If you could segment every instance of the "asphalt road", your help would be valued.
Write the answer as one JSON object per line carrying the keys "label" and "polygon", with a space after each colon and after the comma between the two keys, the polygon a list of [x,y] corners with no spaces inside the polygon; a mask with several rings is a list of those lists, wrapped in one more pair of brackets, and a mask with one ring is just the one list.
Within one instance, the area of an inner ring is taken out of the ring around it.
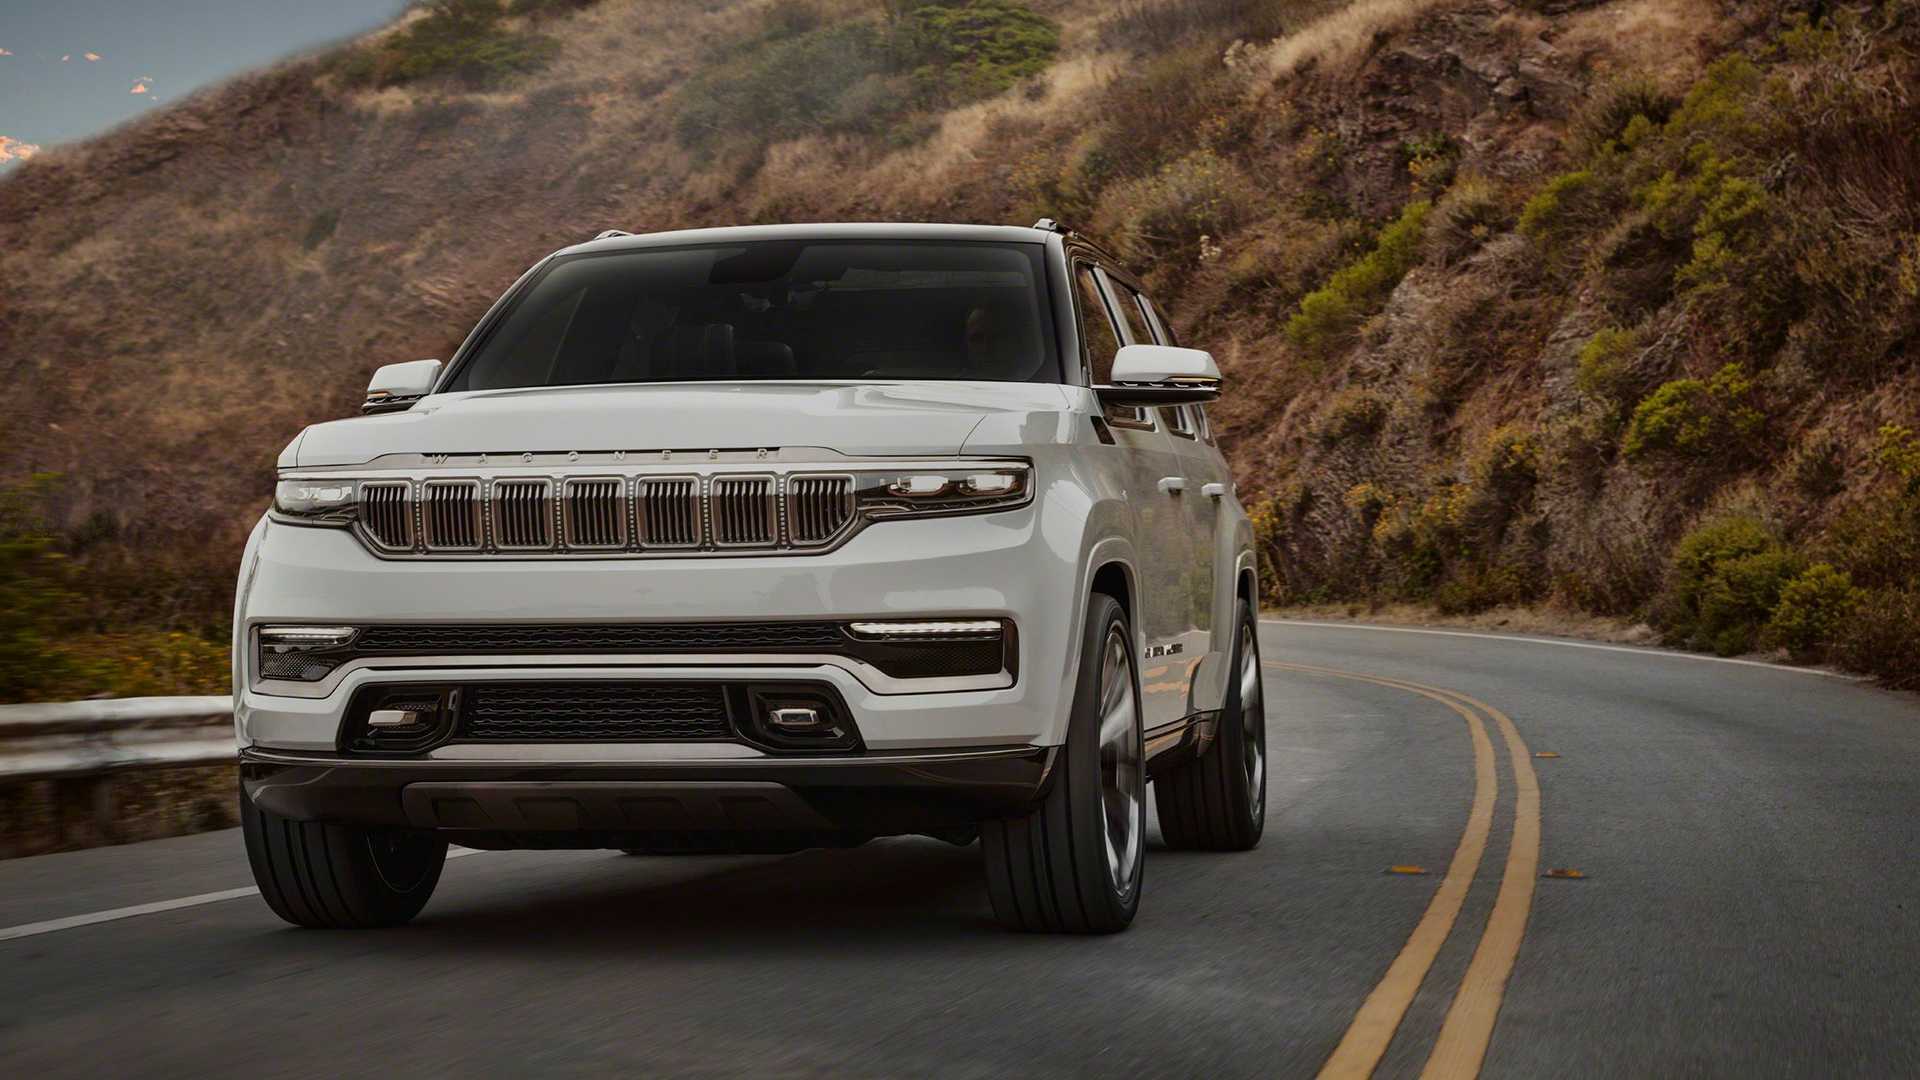
{"label": "asphalt road", "polygon": [[[602,853],[482,853],[450,863],[435,900],[411,928],[366,934],[292,931],[248,895],[56,930],[20,932],[27,924],[244,888],[250,883],[236,832],[0,863],[0,1076],[418,1074],[1312,1076],[1332,1059],[1390,1076],[1472,1072],[1498,1077],[1920,1075],[1920,701],[1830,677],[1660,654],[1480,637],[1266,624],[1272,789],[1266,841],[1252,854],[1150,853],[1143,911],[1128,934],[1087,939],[1011,936],[991,925],[974,849],[912,839],[786,857],[649,859]],[[1524,791],[1537,776],[1537,814]]]}

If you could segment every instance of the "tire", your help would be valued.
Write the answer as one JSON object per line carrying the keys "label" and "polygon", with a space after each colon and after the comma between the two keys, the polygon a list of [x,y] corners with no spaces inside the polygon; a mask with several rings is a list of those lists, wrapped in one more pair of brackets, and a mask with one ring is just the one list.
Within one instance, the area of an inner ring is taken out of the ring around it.
{"label": "tire", "polygon": [[1264,829],[1266,784],[1266,749],[1263,694],[1255,618],[1244,599],[1237,606],[1237,622],[1230,670],[1234,672],[1212,745],[1204,754],[1155,779],[1156,803],[1163,839],[1173,849],[1229,851],[1250,850],[1258,844]]}
{"label": "tire", "polygon": [[408,922],[424,907],[438,883],[447,853],[447,843],[429,832],[395,829],[375,829],[292,820],[258,809],[243,792],[240,797],[240,810],[246,846],[254,878],[269,907],[286,922],[308,928],[360,929],[395,926]]}
{"label": "tire", "polygon": [[1110,933],[1126,929],[1138,909],[1144,874],[1146,816],[1144,754],[1134,642],[1124,611],[1111,597],[1097,594],[1091,597],[1081,647],[1081,661],[1066,737],[1043,801],[1028,815],[984,822],[980,834],[991,902],[997,919],[1010,929],[1033,932]]}

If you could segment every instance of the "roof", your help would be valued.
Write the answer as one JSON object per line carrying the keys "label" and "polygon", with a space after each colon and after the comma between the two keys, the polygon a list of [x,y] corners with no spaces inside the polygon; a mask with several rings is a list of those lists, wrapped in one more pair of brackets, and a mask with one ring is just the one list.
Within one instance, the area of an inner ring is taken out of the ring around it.
{"label": "roof", "polygon": [[634,235],[622,234],[602,237],[565,248],[563,252],[604,251],[712,243],[736,243],[786,239],[809,240],[937,240],[1043,244],[1058,234],[1037,228],[1014,226],[916,223],[819,223],[815,224],[779,224],[692,229]]}

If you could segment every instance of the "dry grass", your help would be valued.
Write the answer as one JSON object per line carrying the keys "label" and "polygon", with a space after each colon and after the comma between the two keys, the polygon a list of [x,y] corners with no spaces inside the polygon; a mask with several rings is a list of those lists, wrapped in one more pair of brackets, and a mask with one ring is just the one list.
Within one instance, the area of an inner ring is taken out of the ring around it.
{"label": "dry grass", "polygon": [[1263,54],[1265,73],[1274,81],[1289,79],[1307,68],[1333,75],[1350,69],[1369,52],[1379,39],[1409,26],[1429,12],[1455,0],[1358,0],[1325,14],[1294,33],[1274,42]]}

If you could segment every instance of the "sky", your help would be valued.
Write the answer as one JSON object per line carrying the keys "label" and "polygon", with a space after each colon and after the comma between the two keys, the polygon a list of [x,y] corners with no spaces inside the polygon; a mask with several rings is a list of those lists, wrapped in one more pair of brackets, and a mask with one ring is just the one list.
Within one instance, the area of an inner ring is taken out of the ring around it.
{"label": "sky", "polygon": [[33,151],[102,132],[157,106],[182,98],[196,89],[295,53],[369,30],[393,19],[404,5],[404,0],[0,0],[0,172]]}

